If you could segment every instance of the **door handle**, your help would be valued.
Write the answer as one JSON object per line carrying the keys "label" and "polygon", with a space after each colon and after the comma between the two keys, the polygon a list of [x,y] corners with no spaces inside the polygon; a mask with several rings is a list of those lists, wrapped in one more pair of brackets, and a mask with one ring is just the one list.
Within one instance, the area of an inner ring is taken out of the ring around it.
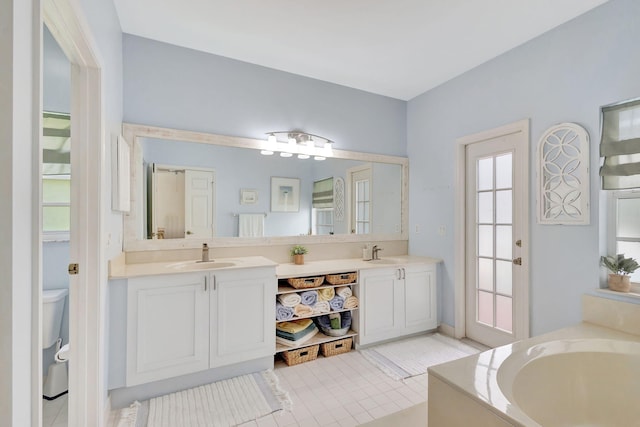
{"label": "door handle", "polygon": [[523,258],[519,257],[512,260],[513,264],[518,265],[522,265],[522,259]]}

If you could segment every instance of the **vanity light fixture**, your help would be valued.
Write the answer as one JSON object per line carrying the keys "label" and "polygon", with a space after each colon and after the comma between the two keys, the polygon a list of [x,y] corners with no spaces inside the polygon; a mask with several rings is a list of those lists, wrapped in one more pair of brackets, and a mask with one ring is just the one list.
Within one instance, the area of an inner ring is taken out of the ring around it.
{"label": "vanity light fixture", "polygon": [[333,141],[323,137],[299,131],[279,131],[277,132],[271,132],[267,133],[268,137],[263,146],[260,154],[267,155],[271,155],[277,152],[283,157],[292,157],[295,153],[299,159],[308,159],[312,157],[316,160],[320,161],[333,156],[333,152],[332,147]]}

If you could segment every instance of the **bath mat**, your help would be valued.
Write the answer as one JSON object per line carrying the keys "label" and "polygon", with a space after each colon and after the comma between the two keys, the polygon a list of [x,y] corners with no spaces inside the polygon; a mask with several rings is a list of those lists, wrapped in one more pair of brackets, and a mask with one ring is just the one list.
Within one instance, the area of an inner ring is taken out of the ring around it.
{"label": "bath mat", "polygon": [[481,352],[480,351],[457,340],[436,333],[429,335],[421,336],[376,346],[366,349],[360,350],[361,354],[390,377],[399,380],[426,373],[428,367]]}
{"label": "bath mat", "polygon": [[291,410],[291,401],[287,393],[279,387],[277,377],[272,370],[245,375],[157,397],[140,403],[136,402],[129,408],[122,409],[121,423],[115,424],[122,427],[228,427],[238,425],[284,409]]}

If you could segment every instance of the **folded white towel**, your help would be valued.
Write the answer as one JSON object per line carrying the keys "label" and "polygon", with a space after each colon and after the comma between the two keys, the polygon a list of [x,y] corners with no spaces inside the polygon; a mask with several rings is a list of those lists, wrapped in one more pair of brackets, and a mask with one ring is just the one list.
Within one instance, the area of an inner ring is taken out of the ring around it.
{"label": "folded white towel", "polygon": [[329,313],[330,311],[330,306],[328,301],[319,301],[312,307],[313,309],[313,314]]}
{"label": "folded white towel", "polygon": [[338,295],[345,299],[353,295],[352,289],[348,286],[343,286],[345,287],[338,287],[335,292]]}
{"label": "folded white towel", "polygon": [[282,294],[278,296],[278,299],[283,306],[290,307],[294,307],[299,304],[301,303],[301,296],[297,293],[288,293],[286,294]]}

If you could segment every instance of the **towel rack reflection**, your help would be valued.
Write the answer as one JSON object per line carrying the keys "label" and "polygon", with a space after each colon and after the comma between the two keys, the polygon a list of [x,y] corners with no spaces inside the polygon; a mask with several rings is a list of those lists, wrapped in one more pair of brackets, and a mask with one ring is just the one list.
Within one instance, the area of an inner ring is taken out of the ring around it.
{"label": "towel rack reflection", "polygon": [[[245,214],[249,215],[261,214],[264,215],[266,218],[267,214],[266,212],[261,213],[257,212],[259,213],[247,213]],[[234,212],[233,217],[238,217],[240,214],[239,213],[235,213]]]}

